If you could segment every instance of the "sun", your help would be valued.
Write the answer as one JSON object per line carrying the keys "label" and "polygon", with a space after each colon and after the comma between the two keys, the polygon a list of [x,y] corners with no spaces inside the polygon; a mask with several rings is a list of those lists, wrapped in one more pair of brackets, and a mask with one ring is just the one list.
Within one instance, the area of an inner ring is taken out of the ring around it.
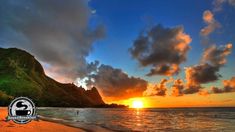
{"label": "sun", "polygon": [[132,102],[132,106],[130,107],[135,108],[143,108],[143,101],[139,100],[135,100]]}

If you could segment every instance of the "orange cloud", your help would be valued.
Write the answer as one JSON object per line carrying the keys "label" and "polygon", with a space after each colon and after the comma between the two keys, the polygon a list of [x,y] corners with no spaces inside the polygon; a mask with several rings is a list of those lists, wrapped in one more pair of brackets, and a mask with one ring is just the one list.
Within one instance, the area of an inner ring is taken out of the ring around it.
{"label": "orange cloud", "polygon": [[205,90],[201,90],[197,93],[200,95],[205,96],[209,95],[209,92]]}
{"label": "orange cloud", "polygon": [[207,10],[205,12],[204,10],[203,16],[203,20],[207,23],[213,23],[214,19],[214,16],[211,11]]}
{"label": "orange cloud", "polygon": [[184,88],[184,84],[183,80],[179,79],[175,80],[173,85],[172,88],[172,96],[181,96],[185,93],[183,93]]}
{"label": "orange cloud", "polygon": [[231,87],[229,88],[235,89],[235,77],[233,77],[229,80],[225,80],[223,81],[223,85],[226,87]]}
{"label": "orange cloud", "polygon": [[235,92],[235,77],[233,77],[229,80],[224,80],[223,82],[223,86],[225,87],[222,88],[212,87],[211,90],[212,93],[217,93],[215,94],[222,93]]}
{"label": "orange cloud", "polygon": [[144,91],[143,95],[146,96],[165,96],[166,94],[167,89],[166,84],[166,83],[170,82],[170,81],[166,79],[162,79],[160,83],[158,84],[153,85],[149,85],[149,86],[146,91]]}
{"label": "orange cloud", "polygon": [[215,20],[214,17],[213,13],[211,11],[208,10],[204,11],[203,15],[203,18],[204,22],[208,25],[202,29],[201,28],[200,34],[204,36],[208,36],[210,34],[216,29],[220,27],[221,27],[220,23]]}
{"label": "orange cloud", "polygon": [[211,46],[206,49],[203,54],[201,61],[203,63],[205,63],[209,61],[212,65],[218,66],[219,65],[223,65],[227,62],[226,57],[227,56],[231,53],[232,48],[232,44],[230,43],[226,44],[226,45],[221,47],[217,47],[214,45]]}

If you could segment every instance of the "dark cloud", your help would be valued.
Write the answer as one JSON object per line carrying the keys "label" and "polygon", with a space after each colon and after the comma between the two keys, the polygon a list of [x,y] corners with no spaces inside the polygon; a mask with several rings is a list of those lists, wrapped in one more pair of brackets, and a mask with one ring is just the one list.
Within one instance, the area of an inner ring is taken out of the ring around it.
{"label": "dark cloud", "polygon": [[167,89],[166,84],[167,83],[170,81],[166,79],[162,79],[160,83],[158,84],[152,85],[154,86],[149,86],[146,91],[144,91],[143,95],[146,96],[165,96],[166,94]]}
{"label": "dark cloud", "polygon": [[229,80],[224,80],[223,83],[223,88],[212,87],[211,89],[211,93],[216,93],[214,94],[222,93],[235,92],[235,77],[233,77]]}
{"label": "dark cloud", "polygon": [[103,65],[99,66],[95,74],[90,75],[89,79],[87,82],[89,86],[93,85],[93,86],[97,87],[102,94],[106,99],[107,100],[118,100],[125,99],[133,97],[141,97],[144,90],[145,91],[146,89],[148,84],[147,81],[143,80],[143,79],[130,76],[129,76],[120,69],[116,69],[108,65],[101,64]]}
{"label": "dark cloud", "polygon": [[212,93],[224,93],[225,92],[224,89],[221,89],[217,87],[214,86],[212,87],[211,88]]}
{"label": "dark cloud", "polygon": [[172,88],[172,94],[170,95],[174,96],[179,97],[177,96],[182,96],[186,94],[190,94],[199,93],[197,94],[201,95],[205,96],[209,94],[208,91],[202,89],[204,88],[199,84],[195,83],[194,84],[187,82],[186,83],[182,80],[180,79],[178,79],[174,81],[174,83],[171,88]]}
{"label": "dark cloud", "polygon": [[187,53],[190,48],[189,44],[191,40],[190,36],[184,33],[184,30],[182,26],[175,27],[171,28],[166,28],[161,25],[156,25],[149,30],[144,33],[140,34],[140,36],[134,41],[133,45],[130,49],[130,52],[133,58],[137,59],[141,66],[150,66],[153,68],[152,69],[148,75],[150,76],[158,74],[163,75],[173,75],[178,73],[179,71],[179,66],[182,62],[186,61],[187,56],[186,58]]}
{"label": "dark cloud", "polygon": [[190,89],[191,86],[194,92],[198,91],[194,89],[200,88],[200,84],[207,83],[215,81],[216,81],[222,76],[218,73],[220,68],[226,63],[226,58],[231,52],[232,48],[232,44],[226,44],[228,45],[218,47],[214,45],[210,46],[211,47],[206,48],[202,56],[201,62],[202,63],[191,67],[189,67],[185,68],[185,71],[187,84]]}
{"label": "dark cloud", "polygon": [[211,82],[218,80],[221,75],[218,74],[219,68],[220,67],[211,66],[210,64],[204,63],[206,64],[201,64],[190,67],[187,67],[185,70],[187,83],[192,84],[199,84]]}
{"label": "dark cloud", "polygon": [[100,25],[94,28],[90,28],[88,24],[92,12],[88,6],[88,2],[84,0],[33,0],[35,1],[25,0],[20,1],[16,0],[2,0],[0,6],[0,35],[5,47],[12,47],[12,46],[25,49],[33,54],[41,61],[47,64],[48,68],[47,71],[59,74],[64,77],[75,79],[77,77],[84,77],[87,73],[88,64],[85,59],[92,49],[93,42],[104,37],[104,27]]}
{"label": "dark cloud", "polygon": [[186,74],[186,80],[190,83],[197,84],[206,83],[218,80],[218,79],[220,76],[218,73],[219,69],[227,62],[226,58],[231,52],[232,48],[232,44],[229,43],[229,44],[222,46],[217,46],[213,45],[205,49],[205,50],[202,56],[201,63],[201,64],[186,68],[185,70]]}
{"label": "dark cloud", "polygon": [[170,95],[174,96],[179,97],[177,96],[182,96],[186,94],[191,94],[198,93],[200,95],[204,95],[204,96],[208,94],[207,91],[204,91],[202,86],[199,84],[194,83],[194,84],[187,82],[186,83],[182,80],[181,79],[177,79],[176,81],[175,79],[173,86],[171,87],[172,89],[172,94]]}
{"label": "dark cloud", "polygon": [[170,65],[166,65],[162,64],[164,65],[158,65],[153,68],[155,69],[151,69],[149,73],[148,72],[147,76],[151,76],[159,74],[157,75],[163,75],[170,76],[176,74],[178,74],[180,70],[179,66],[175,64]]}
{"label": "dark cloud", "polygon": [[191,94],[198,93],[202,88],[200,84],[191,84],[187,83],[183,92],[185,94]]}
{"label": "dark cloud", "polygon": [[[185,70],[186,81],[185,83],[181,80],[177,80],[175,81],[173,86],[172,87],[173,91],[172,95],[175,96],[180,96],[184,94],[192,94],[197,93],[205,95],[208,94],[207,92],[202,90],[204,88],[200,85],[207,83],[216,81],[222,76],[218,73],[220,69],[227,61],[226,58],[231,52],[232,48],[232,44],[226,44],[228,45],[221,46],[217,46],[213,45],[209,47],[204,50],[200,64],[189,67],[186,67]],[[220,92],[218,88],[214,88],[212,89],[216,92]]]}
{"label": "dark cloud", "polygon": [[204,53],[201,60],[203,64],[204,63],[210,63],[211,65],[219,67],[220,66],[224,65],[226,62],[226,56],[228,56],[231,52],[232,48],[232,44],[228,43],[230,44],[228,44],[224,46],[217,47],[216,45],[213,45],[205,49]]}

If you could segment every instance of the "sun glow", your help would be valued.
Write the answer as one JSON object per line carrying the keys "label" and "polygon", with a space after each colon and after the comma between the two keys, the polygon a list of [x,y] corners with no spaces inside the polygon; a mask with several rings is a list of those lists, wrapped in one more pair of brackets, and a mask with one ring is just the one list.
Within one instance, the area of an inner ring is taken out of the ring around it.
{"label": "sun glow", "polygon": [[139,100],[135,100],[132,102],[132,106],[130,107],[135,108],[143,108],[143,101]]}

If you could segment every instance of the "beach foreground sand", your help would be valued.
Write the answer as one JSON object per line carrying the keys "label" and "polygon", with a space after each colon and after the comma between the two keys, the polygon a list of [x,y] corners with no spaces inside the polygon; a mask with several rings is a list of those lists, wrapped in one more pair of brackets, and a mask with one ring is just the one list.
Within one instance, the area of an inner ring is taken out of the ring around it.
{"label": "beach foreground sand", "polygon": [[7,108],[0,107],[0,131],[3,132],[11,132],[15,131],[20,132],[38,132],[38,131],[42,132],[46,131],[47,132],[84,132],[84,130],[77,128],[75,128],[67,126],[60,124],[44,121],[41,120],[37,121],[32,121],[26,124],[17,124],[12,121],[5,122],[5,118],[6,117],[8,112],[7,113]]}

